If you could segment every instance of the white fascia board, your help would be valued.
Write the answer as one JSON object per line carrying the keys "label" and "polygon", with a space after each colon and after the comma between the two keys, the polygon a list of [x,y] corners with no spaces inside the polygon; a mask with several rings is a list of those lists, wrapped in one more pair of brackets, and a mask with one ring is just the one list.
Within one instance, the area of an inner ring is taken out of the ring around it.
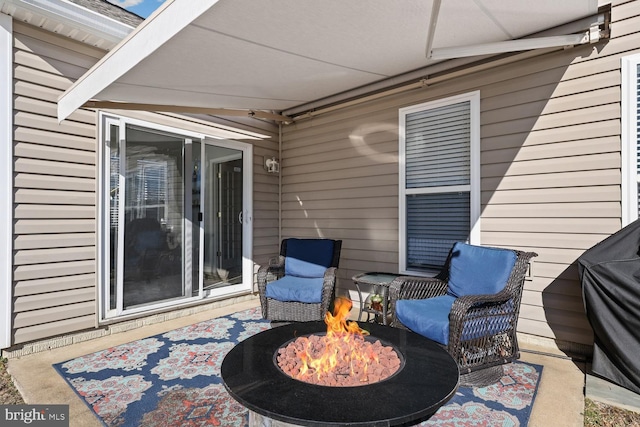
{"label": "white fascia board", "polygon": [[574,34],[570,35],[532,38],[465,46],[433,49],[428,59],[439,60],[484,55],[496,54],[537,49],[570,46],[581,44],[590,43],[589,34]]}
{"label": "white fascia board", "polygon": [[62,121],[92,98],[133,68],[143,59],[151,54],[186,27],[220,0],[200,0],[196,2],[188,0],[175,0],[146,20],[124,40],[74,83],[58,100],[58,120]]}
{"label": "white fascia board", "polygon": [[0,322],[0,349],[8,348],[11,344],[12,314],[12,293],[13,279],[12,275],[13,207],[13,119],[13,73],[12,54],[13,50],[12,17],[0,13],[0,172],[0,182],[5,182],[0,187]]}
{"label": "white fascia board", "polygon": [[134,27],[98,13],[66,0],[4,0],[5,4],[12,5],[29,11],[35,14],[65,23],[73,27],[79,28],[89,33],[114,43],[118,43],[133,31]]}

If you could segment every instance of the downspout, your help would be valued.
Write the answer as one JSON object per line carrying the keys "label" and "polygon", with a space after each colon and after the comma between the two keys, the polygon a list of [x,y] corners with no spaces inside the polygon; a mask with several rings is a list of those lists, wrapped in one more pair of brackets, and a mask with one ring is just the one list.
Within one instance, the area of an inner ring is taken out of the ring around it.
{"label": "downspout", "polygon": [[280,121],[278,128],[278,158],[280,162],[280,171],[278,175],[278,242],[282,242],[282,173],[283,169],[282,164],[282,124]]}

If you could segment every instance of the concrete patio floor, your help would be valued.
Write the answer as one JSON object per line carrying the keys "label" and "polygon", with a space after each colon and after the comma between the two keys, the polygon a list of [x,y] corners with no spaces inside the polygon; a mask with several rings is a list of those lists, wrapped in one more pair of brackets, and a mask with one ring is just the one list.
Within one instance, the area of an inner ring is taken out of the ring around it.
{"label": "concrete patio floor", "polygon": [[[100,422],[54,369],[52,364],[115,346],[230,313],[258,306],[260,301],[255,299],[173,320],[64,347],[54,349],[9,360],[8,371],[14,378],[26,402],[30,404],[69,404],[70,426],[102,426]],[[577,363],[567,358],[562,354],[548,355],[549,350],[523,344],[521,360],[544,366],[541,380],[529,423],[529,427],[548,426],[582,427],[584,423],[583,419],[585,376],[585,363]]]}

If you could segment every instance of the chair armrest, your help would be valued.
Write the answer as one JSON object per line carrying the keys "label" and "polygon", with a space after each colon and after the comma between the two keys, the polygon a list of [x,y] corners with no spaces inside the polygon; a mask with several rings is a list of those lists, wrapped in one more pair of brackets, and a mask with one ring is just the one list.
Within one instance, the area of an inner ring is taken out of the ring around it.
{"label": "chair armrest", "polygon": [[269,259],[268,264],[260,266],[257,273],[258,290],[261,295],[266,291],[266,283],[281,278],[284,274],[284,257],[280,256]]}
{"label": "chair armrest", "polygon": [[435,278],[407,276],[398,276],[389,286],[389,301],[395,301],[402,299],[423,299],[442,295],[446,294],[447,287],[447,283],[441,280]]}
{"label": "chair armrest", "polygon": [[389,306],[389,311],[391,314],[391,320],[389,324],[394,327],[405,328],[396,318],[396,304],[398,300],[405,299],[423,299],[442,295],[446,294],[447,284],[445,281],[435,278],[411,276],[399,276],[390,283],[389,288],[388,298]]}
{"label": "chair armrest", "polygon": [[258,271],[258,274],[266,272],[277,272],[280,270],[284,270],[285,258],[282,256],[277,256],[269,259],[268,264],[261,265]]}
{"label": "chair armrest", "polygon": [[477,308],[481,306],[495,306],[506,302],[514,298],[514,294],[503,291],[493,294],[483,294],[469,295],[456,298],[454,305],[457,305],[461,307],[461,311],[466,311]]}
{"label": "chair armrest", "polygon": [[269,259],[268,265],[272,267],[284,267],[285,260],[285,256],[280,255],[279,256],[273,257]]}
{"label": "chair armrest", "polygon": [[476,338],[493,334],[494,322],[503,322],[506,330],[514,328],[516,323],[520,302],[513,301],[514,295],[504,291],[496,294],[472,295],[460,297],[455,300],[449,315],[449,351],[455,353],[462,350],[461,344],[463,332]]}
{"label": "chair armrest", "polygon": [[333,292],[333,288],[335,287],[336,278],[336,274],[337,268],[335,267],[330,267],[326,269],[326,270],[323,277],[323,294],[328,291],[329,292]]}
{"label": "chair armrest", "polygon": [[322,312],[329,311],[330,305],[334,298],[335,289],[336,281],[336,277],[337,267],[328,267],[324,274],[322,293]]}
{"label": "chair armrest", "polygon": [[324,281],[331,280],[331,281],[335,280],[337,268],[335,267],[330,267],[328,268],[327,268],[324,274]]}

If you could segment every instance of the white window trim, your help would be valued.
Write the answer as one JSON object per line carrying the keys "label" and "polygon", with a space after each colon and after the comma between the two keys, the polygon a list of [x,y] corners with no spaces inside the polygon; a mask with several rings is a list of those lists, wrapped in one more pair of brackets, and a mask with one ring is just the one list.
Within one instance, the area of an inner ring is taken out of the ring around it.
{"label": "white window trim", "polygon": [[2,173],[1,181],[6,183],[0,187],[0,224],[2,228],[0,232],[0,270],[2,274],[0,281],[0,325],[0,349],[11,347],[12,313],[12,294],[13,278],[12,274],[13,206],[13,102],[13,69],[12,62],[13,46],[12,17],[0,13],[0,77],[0,94],[0,145],[2,149],[0,156],[0,169]]}
{"label": "white window trim", "polygon": [[[412,189],[407,189],[405,185],[406,177],[406,169],[405,158],[406,154],[405,125],[406,115],[412,112],[425,110],[462,102],[470,101],[470,186],[461,186],[470,192],[470,231],[468,244],[480,245],[480,110],[480,91],[471,92],[399,109],[399,237],[399,273],[404,274],[421,275],[426,276],[431,274],[407,269],[406,234],[407,229],[406,218],[406,195],[413,193]],[[451,187],[455,189],[459,187]]]}
{"label": "white window trim", "polygon": [[622,58],[621,63],[621,113],[622,161],[621,169],[622,181],[621,185],[622,223],[623,227],[638,219],[638,193],[637,144],[638,140],[637,127],[638,109],[637,105],[639,101],[638,96],[637,68],[640,63],[640,53]]}

